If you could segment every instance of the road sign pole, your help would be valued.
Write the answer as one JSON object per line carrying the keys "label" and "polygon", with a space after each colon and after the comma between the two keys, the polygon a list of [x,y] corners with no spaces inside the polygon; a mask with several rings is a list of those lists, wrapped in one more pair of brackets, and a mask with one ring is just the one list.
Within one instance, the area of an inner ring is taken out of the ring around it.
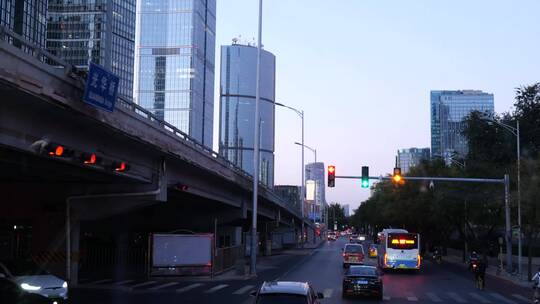
{"label": "road sign pole", "polygon": [[509,187],[509,175],[505,174],[504,178],[504,182],[505,194],[504,192],[505,200],[505,215],[506,237],[506,248],[507,272],[511,272],[513,267],[512,262],[512,235],[510,219],[510,206],[509,202],[510,198]]}

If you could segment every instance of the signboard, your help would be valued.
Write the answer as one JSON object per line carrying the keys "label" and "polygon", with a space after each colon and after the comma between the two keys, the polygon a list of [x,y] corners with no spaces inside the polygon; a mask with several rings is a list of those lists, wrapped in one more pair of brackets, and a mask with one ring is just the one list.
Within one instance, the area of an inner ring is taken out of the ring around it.
{"label": "signboard", "polygon": [[119,78],[106,70],[101,66],[91,62],[89,68],[88,77],[86,83],[83,100],[87,103],[104,110],[111,112],[114,110],[117,94],[119,82]]}
{"label": "signboard", "polygon": [[313,180],[307,180],[306,183],[306,200],[310,201],[314,201],[315,199],[316,186],[316,182]]}

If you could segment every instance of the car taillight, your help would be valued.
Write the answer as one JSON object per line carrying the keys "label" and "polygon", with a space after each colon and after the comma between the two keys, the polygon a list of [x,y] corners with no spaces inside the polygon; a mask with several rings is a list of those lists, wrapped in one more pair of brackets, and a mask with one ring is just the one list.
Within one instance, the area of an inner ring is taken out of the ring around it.
{"label": "car taillight", "polygon": [[342,253],[342,256],[345,257],[348,255],[346,253]]}
{"label": "car taillight", "polygon": [[421,257],[422,256],[418,255],[417,260],[417,268],[420,268],[421,262]]}

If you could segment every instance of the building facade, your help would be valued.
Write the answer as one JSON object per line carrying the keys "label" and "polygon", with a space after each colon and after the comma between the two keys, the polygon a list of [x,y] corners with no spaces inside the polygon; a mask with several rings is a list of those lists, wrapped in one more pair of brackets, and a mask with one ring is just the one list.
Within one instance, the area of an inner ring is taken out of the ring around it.
{"label": "building facade", "polygon": [[154,113],[159,118],[165,120],[207,147],[212,148],[213,142],[214,90],[215,56],[216,0],[138,0],[135,66],[134,98],[135,102]]}
{"label": "building facade", "polygon": [[61,58],[80,69],[88,69],[90,62],[99,64],[119,77],[118,95],[127,100],[132,100],[134,75],[133,65],[134,61],[135,35],[135,12],[136,0],[48,0],[47,27],[47,51]]}
{"label": "building facade", "polygon": [[408,149],[401,149],[397,151],[397,157],[398,165],[401,169],[402,173],[405,174],[409,172],[411,168],[420,164],[422,160],[428,160],[430,157],[430,148],[410,148]]}
{"label": "building facade", "polygon": [[[220,122],[219,153],[246,172],[253,174],[254,132],[254,126],[256,79],[257,47],[247,45],[233,44],[234,45],[221,47],[220,111]],[[260,127],[260,147],[259,177],[261,182],[271,187],[274,185],[274,153],[275,93],[275,55],[262,49],[261,58],[260,100],[259,107],[260,119],[259,123]]]}
{"label": "building facade", "polygon": [[464,90],[462,91],[431,91],[431,157],[441,157],[445,159],[452,155],[456,154],[462,157],[468,153],[468,147],[466,139],[461,133],[463,129],[463,119],[473,111],[485,112],[490,115],[494,113],[494,95],[480,91],[474,90]]}
{"label": "building facade", "polygon": [[315,194],[314,196],[314,200],[309,200],[309,195],[306,193],[308,205],[309,210],[308,217],[312,220],[316,222],[320,222],[324,221],[324,213],[326,208],[325,185],[325,176],[326,172],[325,167],[323,162],[308,163],[305,168],[305,177],[307,182],[313,181],[315,185],[314,190]]}
{"label": "building facade", "polygon": [[300,186],[290,185],[275,185],[274,187],[274,191],[283,198],[290,207],[296,210],[301,211],[301,199],[300,201],[301,193],[301,188]]}
{"label": "building facade", "polygon": [[14,32],[41,48],[45,48],[46,28],[47,0],[0,0],[0,26],[3,26],[9,30]]}

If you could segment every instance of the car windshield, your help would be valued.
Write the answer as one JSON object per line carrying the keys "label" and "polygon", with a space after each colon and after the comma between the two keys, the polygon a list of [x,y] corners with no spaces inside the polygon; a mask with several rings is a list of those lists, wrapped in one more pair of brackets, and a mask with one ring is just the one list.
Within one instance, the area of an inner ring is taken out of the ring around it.
{"label": "car windshield", "polygon": [[28,261],[5,261],[1,262],[9,271],[13,276],[17,276],[40,275],[45,275],[49,274],[47,271],[37,266],[34,262]]}
{"label": "car windshield", "polygon": [[376,276],[377,274],[376,269],[372,267],[359,267],[351,266],[348,270],[346,274],[348,275],[357,276]]}
{"label": "car windshield", "polygon": [[362,246],[358,245],[347,245],[345,248],[345,253],[363,253],[363,249]]}
{"label": "car windshield", "polygon": [[290,294],[273,293],[269,294],[259,294],[256,304],[276,304],[278,303],[281,304],[304,304],[308,302],[306,296],[297,294]]}

